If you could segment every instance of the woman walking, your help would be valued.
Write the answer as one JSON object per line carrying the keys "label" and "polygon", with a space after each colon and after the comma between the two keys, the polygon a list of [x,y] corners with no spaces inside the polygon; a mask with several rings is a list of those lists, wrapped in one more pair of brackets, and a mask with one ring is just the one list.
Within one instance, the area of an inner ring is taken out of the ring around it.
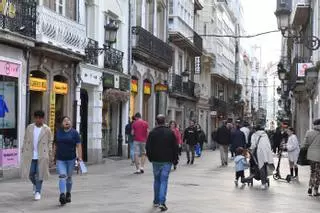
{"label": "woman walking", "polygon": [[[177,123],[174,121],[170,121],[170,123],[169,124],[171,129],[174,133],[177,143],[179,147],[179,155],[181,155],[182,147],[182,142],[183,144],[181,132],[180,131],[178,127],[177,128]],[[177,165],[174,165],[174,170],[176,170]]]}
{"label": "woman walking", "polygon": [[291,127],[290,126],[287,130],[288,137],[288,141],[287,143],[282,146],[284,146],[283,148],[287,149],[289,162],[290,174],[292,177],[297,178],[298,178],[298,167],[297,163],[300,151],[299,142],[297,137],[294,133],[294,129]]}
{"label": "woman walking", "polygon": [[71,202],[72,176],[74,169],[76,158],[80,161],[82,161],[82,151],[80,138],[79,134],[76,130],[71,127],[71,121],[69,117],[66,116],[62,118],[62,127],[57,131],[56,138],[55,146],[56,152],[56,162],[57,172],[59,176],[59,185],[60,195],[59,200],[62,206],[63,205]]}
{"label": "woman walking", "polygon": [[313,126],[314,124],[313,129],[307,132],[301,149],[307,149],[307,158],[310,162],[310,170],[311,170],[309,183],[308,194],[311,195],[315,196],[319,196],[319,192],[318,191],[320,183],[320,119],[318,119],[314,121]]}

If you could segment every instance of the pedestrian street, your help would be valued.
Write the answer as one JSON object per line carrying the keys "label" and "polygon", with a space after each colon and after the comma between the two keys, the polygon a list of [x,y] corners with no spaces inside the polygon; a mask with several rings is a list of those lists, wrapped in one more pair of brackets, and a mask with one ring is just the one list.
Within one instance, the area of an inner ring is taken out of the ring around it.
{"label": "pedestrian street", "polygon": [[[294,182],[289,184],[282,181],[276,181],[271,178],[271,185],[269,189],[264,191],[260,189],[260,183],[255,181],[253,187],[236,188],[234,184],[234,165],[230,160],[228,168],[219,168],[220,156],[218,151],[206,151],[201,158],[197,158],[194,165],[187,167],[184,152],[177,170],[171,173],[169,180],[169,184],[167,200],[168,212],[177,213],[239,213],[298,213],[302,212],[309,213],[319,212],[320,198],[311,197],[307,196],[307,190],[309,175],[309,167],[300,167],[300,183]],[[128,160],[113,160],[107,159],[105,164],[89,166],[89,174],[83,176],[75,175],[72,197],[72,203],[63,207],[59,206],[58,198],[59,194],[57,183],[58,178],[55,174],[47,181],[43,185],[42,200],[33,202],[32,185],[18,180],[2,181],[0,195],[0,213],[53,213],[57,212],[76,213],[152,213],[160,211],[152,207],[153,195],[153,179],[151,165],[148,163],[144,174],[137,175],[133,174],[135,170]],[[284,176],[288,173],[287,159],[283,158],[281,169]]]}

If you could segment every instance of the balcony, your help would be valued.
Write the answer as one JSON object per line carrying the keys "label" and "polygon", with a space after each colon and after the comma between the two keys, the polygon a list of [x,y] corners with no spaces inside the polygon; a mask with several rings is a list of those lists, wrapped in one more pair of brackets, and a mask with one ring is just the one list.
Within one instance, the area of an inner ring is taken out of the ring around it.
{"label": "balcony", "polygon": [[[9,6],[6,12],[2,11],[0,11],[0,31],[1,29],[15,33],[17,33],[24,36],[34,38],[36,37],[36,1],[31,0],[29,1],[13,0],[9,3],[8,1]],[[3,0],[2,3],[3,5]]]}
{"label": "balcony", "polygon": [[55,46],[62,49],[78,54],[85,55],[85,48],[87,44],[86,29],[85,25],[82,25],[61,15],[60,15],[53,11],[43,6],[37,6],[37,13],[38,14],[37,21],[37,27],[36,36],[37,42],[43,43]]}
{"label": "balcony", "polygon": [[94,40],[89,38],[88,40],[87,49],[85,53],[86,55],[86,60],[85,58],[86,63],[88,63],[94,65],[98,65],[98,58],[99,54],[98,51],[90,51],[90,49],[97,49],[98,47],[98,42]]}
{"label": "balcony", "polygon": [[111,47],[106,47],[105,45],[104,62],[104,68],[111,69],[116,71],[123,72],[123,57],[124,53],[118,50]]}
{"label": "balcony", "polygon": [[202,53],[203,49],[203,39],[195,32],[194,31],[193,42],[195,46],[198,50],[198,51]]}
{"label": "balcony", "polygon": [[213,96],[210,99],[210,110],[212,111],[216,111],[220,113],[225,113],[223,114],[227,113],[227,103],[223,100],[217,98]]}
{"label": "balcony", "polygon": [[310,14],[310,5],[309,0],[294,0],[293,3],[293,12],[292,25],[296,27],[300,26],[304,26],[308,21]]}
{"label": "balcony", "polygon": [[163,69],[169,69],[169,68],[172,64],[172,49],[169,45],[146,30],[141,27],[136,26],[132,28],[133,38],[133,47],[132,52],[134,57],[144,61],[147,63],[154,65]]}
{"label": "balcony", "polygon": [[169,88],[170,94],[172,97],[183,98],[194,100],[196,98],[195,93],[195,86],[196,86],[195,82],[189,80],[188,82],[183,82],[182,77],[182,76],[172,73],[169,76]]}

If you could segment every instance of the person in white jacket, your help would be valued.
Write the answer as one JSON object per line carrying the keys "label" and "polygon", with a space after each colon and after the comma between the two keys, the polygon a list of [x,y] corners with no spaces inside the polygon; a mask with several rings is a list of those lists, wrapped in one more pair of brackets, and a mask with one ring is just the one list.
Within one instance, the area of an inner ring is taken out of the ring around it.
{"label": "person in white jacket", "polygon": [[297,163],[300,151],[300,147],[299,142],[297,137],[294,133],[294,129],[291,127],[289,127],[286,132],[287,132],[288,136],[288,140],[286,144],[283,145],[283,148],[287,149],[288,155],[289,164],[290,170],[290,175],[295,178],[298,177],[298,167]]}
{"label": "person in white jacket", "polygon": [[267,177],[268,176],[267,171],[267,165],[270,164],[274,164],[272,151],[269,138],[263,127],[257,125],[256,128],[257,131],[252,135],[251,144],[250,150],[254,151],[256,149],[258,165],[260,170],[260,175],[262,186],[261,184],[261,189],[266,189]]}

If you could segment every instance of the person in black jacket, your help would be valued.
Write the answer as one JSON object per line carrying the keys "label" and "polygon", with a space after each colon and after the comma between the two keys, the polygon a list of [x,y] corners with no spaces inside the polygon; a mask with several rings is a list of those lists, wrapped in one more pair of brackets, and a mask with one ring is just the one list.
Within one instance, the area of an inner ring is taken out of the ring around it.
{"label": "person in black jacket", "polygon": [[227,123],[227,121],[224,121],[222,126],[218,128],[216,136],[216,141],[219,145],[221,160],[221,166],[223,167],[228,165],[228,150],[231,138],[231,132],[230,127],[231,129],[231,124]]}
{"label": "person in black jacket", "polygon": [[273,151],[276,155],[280,150],[280,145],[283,139],[283,136],[281,132],[281,128],[279,127],[277,127],[275,133],[274,132],[273,143]]}
{"label": "person in black jacket", "polygon": [[199,124],[197,125],[198,137],[198,142],[200,146],[200,153],[198,157],[201,157],[201,154],[203,150],[203,144],[207,141],[205,132],[203,130]]}
{"label": "person in black jacket", "polygon": [[152,162],[154,178],[154,198],[153,203],[155,207],[160,207],[161,211],[165,211],[168,209],[165,203],[166,199],[167,189],[169,174],[171,170],[172,164],[177,164],[178,160],[178,146],[175,135],[171,129],[165,126],[165,115],[159,114],[156,119],[158,126],[150,132],[147,140],[146,147],[147,156],[150,162]]}
{"label": "person in black jacket", "polygon": [[240,129],[240,121],[237,121],[236,124],[235,129],[231,134],[231,152],[236,153],[237,148],[239,148],[240,147],[245,149],[246,147],[246,139],[244,134]]}
{"label": "person in black jacket", "polygon": [[189,127],[186,128],[184,132],[183,140],[187,145],[187,164],[189,164],[190,162],[190,151],[192,156],[191,158],[191,164],[195,163],[194,162],[195,154],[195,146],[198,142],[198,133],[197,128],[195,125],[195,121],[191,120],[189,122]]}

